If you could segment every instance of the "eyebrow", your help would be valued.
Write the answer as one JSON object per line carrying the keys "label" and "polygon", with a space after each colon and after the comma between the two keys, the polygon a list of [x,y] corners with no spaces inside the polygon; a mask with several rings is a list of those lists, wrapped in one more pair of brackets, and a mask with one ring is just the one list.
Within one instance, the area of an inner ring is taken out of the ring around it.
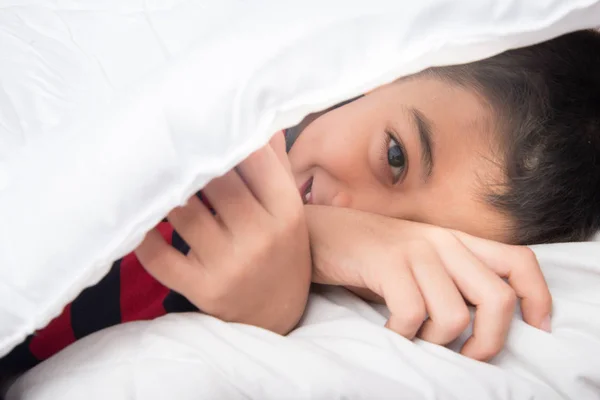
{"label": "eyebrow", "polygon": [[421,158],[422,168],[424,172],[424,179],[426,182],[431,175],[434,167],[433,146],[433,138],[432,123],[423,113],[412,107],[411,112],[418,131],[421,148]]}

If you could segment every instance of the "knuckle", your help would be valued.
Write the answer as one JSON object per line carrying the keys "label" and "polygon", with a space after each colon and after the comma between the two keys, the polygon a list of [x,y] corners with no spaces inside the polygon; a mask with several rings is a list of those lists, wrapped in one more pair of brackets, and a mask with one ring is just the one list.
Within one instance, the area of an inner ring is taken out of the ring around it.
{"label": "knuckle", "polygon": [[539,265],[537,257],[533,250],[531,248],[524,246],[517,246],[516,248],[520,256],[520,258],[522,258],[526,265],[530,266],[534,266],[538,268],[539,268]]}
{"label": "knuckle", "polygon": [[458,240],[451,231],[448,230],[448,229],[436,226],[434,226],[430,228],[431,230],[431,236],[437,243],[445,245],[449,244],[454,243]]}
{"label": "knuckle", "polygon": [[424,306],[418,306],[407,310],[397,317],[401,320],[404,325],[412,327],[417,327],[423,324],[425,320],[426,316],[426,310]]}
{"label": "knuckle", "polygon": [[502,349],[504,341],[503,339],[498,339],[494,340],[489,340],[483,343],[478,352],[478,358],[481,360],[488,360],[492,358],[498,354]]}
{"label": "knuckle", "polygon": [[496,303],[499,309],[505,312],[513,312],[517,302],[517,297],[515,291],[507,285],[502,288],[504,289],[499,290],[496,296]]}
{"label": "knuckle", "polygon": [[449,335],[455,337],[462,333],[468,326],[470,322],[470,315],[468,309],[465,307],[463,310],[452,313],[448,315],[445,319],[440,322],[440,324],[447,333]]}
{"label": "knuckle", "polygon": [[534,251],[528,247],[522,246],[516,246],[514,250],[518,252],[519,257],[522,261],[524,266],[522,275],[527,275],[527,279],[531,279],[531,283],[528,290],[527,297],[534,300],[539,306],[546,308],[550,308],[552,304],[552,297],[543,275],[536,255]]}

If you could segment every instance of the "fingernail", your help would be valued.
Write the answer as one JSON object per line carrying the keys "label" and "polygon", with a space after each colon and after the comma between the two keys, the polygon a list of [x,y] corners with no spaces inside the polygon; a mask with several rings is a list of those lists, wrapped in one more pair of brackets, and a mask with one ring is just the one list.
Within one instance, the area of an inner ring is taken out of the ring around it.
{"label": "fingernail", "polygon": [[551,318],[549,314],[541,323],[540,325],[540,329],[549,333],[551,333]]}

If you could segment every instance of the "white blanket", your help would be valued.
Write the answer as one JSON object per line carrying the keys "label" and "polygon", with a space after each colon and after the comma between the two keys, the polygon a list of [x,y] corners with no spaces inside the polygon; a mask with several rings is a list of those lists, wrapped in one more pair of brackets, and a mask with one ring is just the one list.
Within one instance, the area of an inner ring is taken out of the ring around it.
{"label": "white blanket", "polygon": [[[505,350],[489,364],[466,359],[451,350],[419,341],[409,341],[385,329],[385,309],[367,304],[342,289],[322,289],[312,295],[302,326],[285,338],[254,327],[224,323],[210,317],[197,314],[169,315],[154,321],[125,324],[87,337],[29,372],[12,386],[6,399],[65,400],[175,399],[179,400],[214,399],[447,399],[475,400],[556,399],[591,400],[600,398],[600,242],[541,246],[535,249],[554,297],[552,333],[548,334],[526,325],[517,316],[513,322]],[[468,332],[452,348],[458,348]]]}

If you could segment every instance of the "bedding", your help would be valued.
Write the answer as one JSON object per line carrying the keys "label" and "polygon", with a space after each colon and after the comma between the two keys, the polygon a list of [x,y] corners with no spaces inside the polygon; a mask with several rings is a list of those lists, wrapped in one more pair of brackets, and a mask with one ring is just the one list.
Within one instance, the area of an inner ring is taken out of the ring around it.
{"label": "bedding", "polygon": [[107,271],[112,261],[129,252],[169,210],[180,204],[212,178],[223,173],[266,142],[274,131],[297,124],[304,116],[428,66],[473,61],[515,47],[536,43],[572,30],[593,27],[598,21],[600,0],[553,1],[429,0],[409,3],[392,0],[314,0],[292,1],[270,0],[90,0],[85,2],[64,0],[0,0],[0,18],[0,190],[0,357],[37,328],[44,326],[85,287],[97,282]]}
{"label": "bedding", "polygon": [[[510,48],[532,44],[572,30],[596,26],[600,16],[600,0],[553,1],[427,0],[411,4],[389,0],[304,0],[300,2],[273,0],[90,0],[85,2],[48,0],[0,0],[0,203],[0,357],[36,329],[45,325],[84,288],[98,281],[107,271],[112,261],[129,252],[163,216],[214,177],[225,172],[267,141],[271,133],[299,122],[303,117],[425,67],[478,60]],[[340,289],[325,289],[313,295],[303,325],[286,339],[248,326],[223,323],[207,316],[188,314],[123,325],[88,337],[19,378],[9,389],[8,399],[153,398],[474,398],[597,399],[600,385],[598,299],[599,244],[589,243],[537,247],[556,302],[552,336],[515,321],[506,350],[490,366],[467,360],[439,346],[405,340],[382,328],[386,310],[368,305]]]}
{"label": "bedding", "polygon": [[[7,400],[152,399],[174,398],[179,400],[194,399],[469,399],[477,400],[554,399],[592,400],[600,398],[600,290],[600,243],[570,243],[534,247],[554,297],[552,333],[548,334],[523,323],[516,314],[511,328],[506,347],[489,365],[465,358],[449,349],[420,341],[409,341],[383,328],[387,315],[384,307],[369,305],[341,288],[320,288],[311,296],[307,312],[299,328],[286,338],[261,329],[237,324],[227,324],[208,316],[196,314],[172,314],[153,321],[127,323],[89,336],[31,370],[15,382],[7,393]],[[468,331],[450,348],[457,350],[468,335]]]}

